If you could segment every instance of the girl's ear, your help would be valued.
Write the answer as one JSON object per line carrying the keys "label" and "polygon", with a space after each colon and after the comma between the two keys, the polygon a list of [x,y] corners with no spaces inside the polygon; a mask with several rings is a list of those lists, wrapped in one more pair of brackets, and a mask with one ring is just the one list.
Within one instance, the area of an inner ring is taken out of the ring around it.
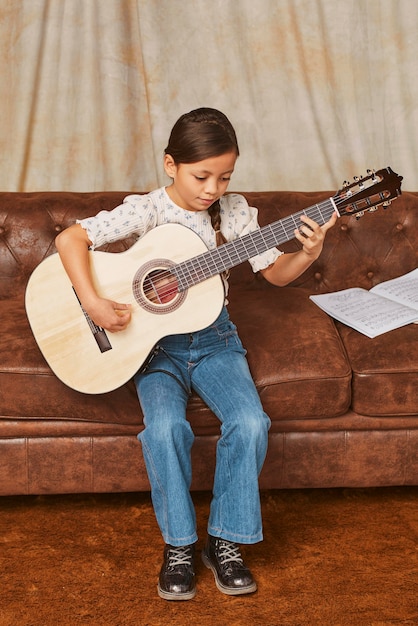
{"label": "girl's ear", "polygon": [[167,175],[171,178],[174,178],[175,175],[177,170],[177,167],[174,160],[172,156],[168,154],[165,154],[164,157],[164,163],[163,161],[165,171]]}

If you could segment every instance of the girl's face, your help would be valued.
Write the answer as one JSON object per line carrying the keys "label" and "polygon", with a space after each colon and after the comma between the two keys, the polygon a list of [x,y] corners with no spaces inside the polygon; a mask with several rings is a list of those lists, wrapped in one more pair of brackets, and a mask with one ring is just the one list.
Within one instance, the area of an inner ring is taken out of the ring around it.
{"label": "girl's face", "polygon": [[174,181],[167,188],[167,192],[172,201],[184,209],[191,211],[201,211],[206,210],[225,193],[229,184],[234,168],[237,157],[235,151],[189,164],[176,164],[170,155],[165,155],[164,162],[164,167],[167,174]]}

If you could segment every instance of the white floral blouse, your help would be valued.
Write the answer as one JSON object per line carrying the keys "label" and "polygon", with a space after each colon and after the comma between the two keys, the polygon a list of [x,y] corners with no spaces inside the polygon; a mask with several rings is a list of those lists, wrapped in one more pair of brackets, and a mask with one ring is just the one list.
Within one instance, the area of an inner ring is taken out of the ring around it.
{"label": "white floral blouse", "polygon": [[[209,249],[216,249],[216,239],[208,211],[188,211],[175,204],[169,197],[164,186],[149,193],[141,195],[129,195],[124,199],[122,204],[110,211],[101,211],[96,216],[77,221],[86,230],[93,248],[134,235],[140,237],[150,230],[162,224],[173,223],[184,225],[196,232],[203,240]],[[258,221],[258,209],[249,206],[245,198],[241,194],[231,193],[220,198],[221,216],[221,231],[227,242],[232,241],[259,228]],[[276,247],[268,251],[249,259],[252,269],[256,272],[269,266],[282,254]]]}

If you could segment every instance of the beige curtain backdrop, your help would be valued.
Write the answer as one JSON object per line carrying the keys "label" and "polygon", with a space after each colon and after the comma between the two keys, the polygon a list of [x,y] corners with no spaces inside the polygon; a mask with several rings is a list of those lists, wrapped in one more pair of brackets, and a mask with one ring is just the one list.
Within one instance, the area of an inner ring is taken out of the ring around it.
{"label": "beige curtain backdrop", "polygon": [[58,190],[148,190],[167,182],[161,167],[163,150],[173,123],[182,113],[200,106],[218,107],[228,115],[236,128],[242,152],[230,188],[240,190],[310,190],[339,188],[344,179],[389,165],[404,177],[404,189],[418,190],[418,0],[0,0],[1,98],[0,137],[0,189],[12,191]]}

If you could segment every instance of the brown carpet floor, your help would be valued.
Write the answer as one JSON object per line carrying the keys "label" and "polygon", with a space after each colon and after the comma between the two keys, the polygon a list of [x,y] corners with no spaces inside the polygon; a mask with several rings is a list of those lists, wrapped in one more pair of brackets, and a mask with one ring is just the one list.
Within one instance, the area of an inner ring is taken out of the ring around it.
{"label": "brown carpet floor", "polygon": [[[418,625],[418,488],[400,488],[366,489],[271,491],[262,493],[265,539],[263,543],[245,548],[243,552],[258,582],[258,593],[244,597],[228,597],[217,591],[211,572],[204,567],[199,558],[197,564],[198,592],[194,600],[187,602],[166,602],[157,596],[156,584],[162,556],[163,545],[154,517],[148,494],[86,495],[1,498],[0,575],[0,626],[158,626],[163,625],[226,626],[355,626]],[[201,546],[204,540],[210,494],[197,492],[194,496],[197,512]]]}

